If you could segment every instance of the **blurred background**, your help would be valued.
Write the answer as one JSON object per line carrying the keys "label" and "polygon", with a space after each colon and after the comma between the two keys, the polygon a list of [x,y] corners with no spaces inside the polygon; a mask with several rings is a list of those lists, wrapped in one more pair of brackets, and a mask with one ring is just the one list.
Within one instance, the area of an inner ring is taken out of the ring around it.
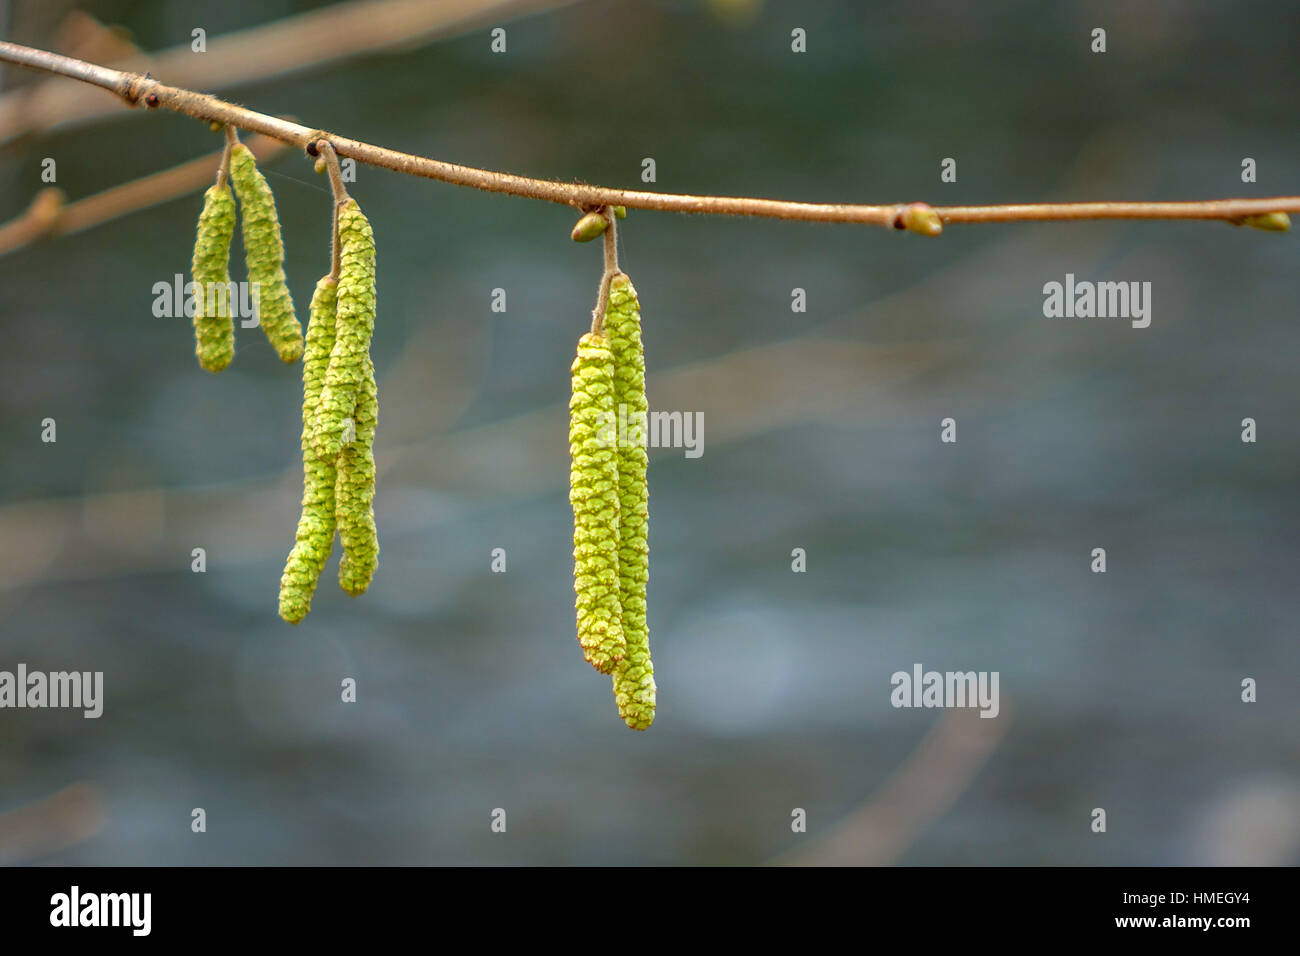
{"label": "blurred background", "polygon": [[[104,671],[104,712],[0,711],[0,862],[51,864],[1293,864],[1300,860],[1300,654],[1296,643],[1300,454],[1296,239],[1211,222],[954,226],[938,240],[864,227],[630,213],[621,230],[623,264],[642,296],[651,408],[704,413],[704,456],[663,448],[652,456],[650,621],[660,709],[649,733],[629,732],[574,641],[567,472],[568,367],[594,301],[601,251],[569,241],[572,210],[360,168],[352,188],[378,234],[379,570],[369,594],[353,601],[336,588],[335,557],[301,627],[276,617],[276,589],[298,516],[300,381],[255,330],[240,330],[236,363],[218,377],[197,368],[189,321],[153,316],[154,284],[188,274],[193,231],[221,138],[190,118],[125,110],[104,91],[11,68],[2,73],[0,299],[0,669]],[[5,38],[131,68],[367,141],[486,168],[639,189],[642,158],[656,159],[656,190],[828,201],[965,203],[1248,197],[1298,193],[1295,105],[1300,11],[1293,3],[798,3],[788,0],[380,3],[12,0],[1,5]],[[288,277],[302,312],[328,261],[328,188],[306,159],[287,149],[264,159],[284,224]],[[891,708],[889,677],[913,667],[1001,672],[1002,716]],[[1044,319],[1042,288],[1065,277],[1152,282],[1153,322]],[[63,220],[37,201],[47,157],[68,200]],[[127,185],[202,156],[184,175]],[[958,443],[939,443],[943,417],[957,419]],[[939,182],[942,158],[957,159],[957,183]],[[1094,547],[1107,549],[1108,573],[1089,572]],[[1258,443],[1241,443],[1242,418],[1258,421]],[[1257,160],[1258,183],[1241,183],[1242,158]],[[791,549],[807,549],[807,573],[791,573]],[[1258,703],[1240,702],[1245,677],[1259,681]],[[791,53],[792,28],[807,30],[807,53]],[[493,808],[507,810],[507,833],[489,831]],[[344,677],[358,683],[356,704],[339,702]],[[792,809],[807,811],[808,833],[791,833]],[[190,832],[194,807],[207,811],[207,834]],[[791,312],[791,289],[806,289],[807,313]],[[40,441],[42,419],[57,420],[57,443]],[[505,549],[507,573],[490,573],[492,549]],[[507,52],[489,50],[495,26],[506,28]],[[1089,830],[1096,807],[1107,810],[1107,834]],[[193,29],[206,30],[208,52],[190,52]],[[1088,49],[1099,25],[1109,52]]]}

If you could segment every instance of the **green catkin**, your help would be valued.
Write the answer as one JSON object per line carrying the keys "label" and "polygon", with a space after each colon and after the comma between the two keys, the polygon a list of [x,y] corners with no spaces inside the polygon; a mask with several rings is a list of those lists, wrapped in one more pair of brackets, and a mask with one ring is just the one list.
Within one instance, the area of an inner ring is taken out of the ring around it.
{"label": "green catkin", "polygon": [[373,507],[376,474],[373,445],[377,423],[378,399],[374,370],[370,357],[365,355],[363,365],[363,376],[355,408],[354,439],[345,445],[338,460],[335,497],[336,519],[343,552],[339,567],[339,582],[342,589],[354,597],[366,592],[377,566],[379,550]]}
{"label": "green catkin", "polygon": [[302,452],[304,476],[301,514],[296,533],[296,542],[287,560],[282,577],[279,596],[279,614],[285,621],[297,624],[310,611],[312,598],[320,573],[330,554],[335,533],[335,497],[336,469],[334,464],[320,461],[310,449],[310,433],[335,337],[337,280],[327,275],[318,281],[312,300],[303,360]]}
{"label": "green catkin", "polygon": [[574,517],[574,576],[577,635],[586,660],[602,673],[610,673],[626,653],[619,596],[618,555],[619,500],[617,451],[614,440],[614,367],[608,341],[603,334],[587,333],[580,339],[572,370],[572,390],[570,402],[571,501]]}
{"label": "green catkin", "polygon": [[614,407],[620,421],[626,421],[627,435],[620,435],[617,452],[619,507],[618,560],[622,627],[628,650],[613,672],[613,688],[620,715],[631,729],[646,730],[653,722],[656,704],[656,687],[649,645],[646,597],[649,565],[646,418],[648,412],[639,302],[633,285],[627,275],[619,273],[611,278],[606,312],[603,321],[614,364]]}
{"label": "green catkin", "polygon": [[232,361],[235,347],[233,317],[231,313],[229,263],[229,251],[235,225],[235,202],[229,186],[224,184],[209,187],[205,194],[203,209],[199,217],[192,261],[192,279],[195,284],[193,321],[196,343],[196,354],[201,367],[214,373],[225,369]]}
{"label": "green catkin", "polygon": [[252,152],[242,144],[236,144],[230,152],[230,178],[240,202],[243,240],[249,281],[256,289],[259,323],[264,333],[283,361],[289,363],[297,361],[303,354],[304,344],[301,326],[297,319],[283,268],[284,250],[274,198],[266,179],[257,168]]}
{"label": "green catkin", "polygon": [[324,461],[336,461],[343,447],[347,421],[353,417],[365,373],[375,318],[375,246],[372,228],[354,200],[348,200],[338,210],[338,227],[340,262],[337,314],[337,336],[332,350],[313,429],[311,441],[314,453]]}

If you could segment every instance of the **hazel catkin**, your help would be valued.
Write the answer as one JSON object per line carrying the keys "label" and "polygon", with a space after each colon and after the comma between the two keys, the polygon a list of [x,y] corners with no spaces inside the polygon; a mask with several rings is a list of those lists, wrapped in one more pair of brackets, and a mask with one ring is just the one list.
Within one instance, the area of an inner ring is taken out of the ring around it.
{"label": "hazel catkin", "polygon": [[338,571],[340,587],[354,597],[366,592],[377,566],[379,550],[373,506],[376,475],[373,447],[378,415],[378,393],[372,361],[367,353],[363,358],[363,376],[358,392],[354,415],[354,438],[344,445],[338,460],[335,496],[336,520],[343,552]]}
{"label": "hazel catkin", "polygon": [[649,564],[648,531],[648,503],[647,404],[639,300],[629,277],[619,272],[611,278],[603,327],[608,339],[613,362],[614,407],[620,422],[626,422],[626,433],[619,435],[617,455],[619,510],[618,541],[618,571],[622,625],[627,651],[613,671],[613,688],[620,715],[631,729],[646,730],[655,718],[656,687],[649,645],[646,598]]}
{"label": "hazel catkin", "polygon": [[192,278],[195,285],[193,296],[193,322],[196,344],[196,354],[201,367],[212,372],[218,372],[228,367],[233,358],[235,345],[230,293],[229,251],[235,225],[235,202],[229,186],[224,183],[212,186],[205,192],[203,208],[198,221],[192,260]]}
{"label": "hazel catkin", "polygon": [[374,328],[376,304],[375,283],[375,245],[372,228],[354,200],[349,199],[338,209],[339,273],[337,307],[337,336],[333,346],[315,419],[311,441],[314,453],[324,461],[336,461],[343,447],[347,421],[353,417],[366,371],[370,342]]}
{"label": "hazel catkin", "polygon": [[288,364],[302,357],[304,346],[302,329],[297,319],[283,268],[284,252],[280,227],[273,194],[265,178],[257,168],[253,154],[244,144],[236,144],[230,151],[230,178],[240,202],[243,241],[249,282],[253,286],[259,324],[281,359]]}
{"label": "hazel catkin", "polygon": [[626,653],[619,596],[618,553],[619,502],[617,450],[613,442],[614,368],[608,341],[604,334],[588,333],[581,337],[572,367],[572,390],[570,402],[570,441],[571,463],[570,499],[574,516],[574,576],[577,635],[586,660],[602,673],[610,673]]}
{"label": "hazel catkin", "polygon": [[289,555],[282,575],[279,597],[279,614],[286,621],[297,624],[310,611],[313,594],[321,571],[331,552],[336,527],[335,508],[336,469],[334,464],[321,461],[310,449],[310,432],[335,336],[337,280],[328,275],[318,281],[310,306],[303,361],[302,454],[304,476],[301,514],[297,528],[295,544]]}

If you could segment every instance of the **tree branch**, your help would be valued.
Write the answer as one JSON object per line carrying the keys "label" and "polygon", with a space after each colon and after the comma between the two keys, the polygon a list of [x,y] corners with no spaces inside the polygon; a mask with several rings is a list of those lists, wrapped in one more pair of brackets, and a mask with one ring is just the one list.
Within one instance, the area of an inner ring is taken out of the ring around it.
{"label": "tree branch", "polygon": [[1281,230],[1285,228],[1272,213],[1300,212],[1300,196],[1182,202],[1109,202],[930,207],[920,204],[860,205],[798,202],[756,198],[658,193],[543,180],[449,163],[347,138],[234,105],[212,96],[164,84],[145,74],[123,72],[54,53],[9,42],[0,42],[0,60],[92,84],[114,93],[129,104],[168,109],[202,120],[218,122],[286,142],[314,155],[316,140],[327,138],[338,156],[377,167],[466,187],[569,205],[585,210],[617,205],[639,209],[701,214],[749,216],[818,222],[858,223],[938,234],[939,228],[913,228],[913,220],[925,221],[936,213],[942,223],[1120,219],[1182,219],[1215,220]]}

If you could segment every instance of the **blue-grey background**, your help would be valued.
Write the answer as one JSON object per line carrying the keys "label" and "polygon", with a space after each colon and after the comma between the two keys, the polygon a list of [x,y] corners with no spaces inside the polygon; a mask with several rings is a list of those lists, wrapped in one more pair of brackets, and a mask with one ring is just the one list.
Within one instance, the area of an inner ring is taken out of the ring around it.
{"label": "blue-grey background", "polygon": [[[88,836],[10,856],[22,862],[111,864],[756,863],[779,859],[918,864],[1295,863],[1300,857],[1300,736],[1296,634],[1300,460],[1296,239],[1210,223],[956,225],[937,240],[869,228],[632,212],[622,226],[622,258],[643,299],[651,408],[704,413],[704,457],[665,450],[652,457],[650,622],[660,701],[654,729],[636,735],[618,721],[607,680],[583,664],[573,634],[565,404],[573,345],[589,320],[601,254],[568,241],[571,210],[361,168],[353,190],[379,237],[379,572],[367,596],[347,599],[327,567],[311,616],[295,629],[276,617],[276,588],[297,518],[300,381],[254,330],[241,330],[235,365],[218,377],[197,369],[188,322],[152,316],[153,284],[187,272],[200,192],[0,259],[0,495],[0,668],[104,670],[105,715],[0,710],[0,815],[81,782],[97,808]],[[1300,192],[1295,4],[633,2],[593,0],[502,22],[509,51],[492,55],[487,28],[220,91],[249,106],[410,152],[537,176],[639,188],[642,157],[657,160],[657,190],[833,201],[958,203],[1261,196]],[[74,200],[219,148],[219,137],[187,117],[126,113],[9,142],[0,154],[3,218],[19,214],[40,187],[41,159],[56,158],[59,184]],[[186,44],[195,25],[213,37],[312,9],[311,2],[8,3],[7,38],[43,46],[59,13],[75,7],[128,29],[146,51]],[[328,193],[306,160],[289,151],[268,167],[284,224],[288,276],[302,310],[328,262]],[[889,676],[918,662],[931,669],[1000,671],[1003,716],[984,722],[889,706]],[[1043,318],[1041,285],[1065,276],[1153,283],[1153,324]],[[889,799],[930,732],[957,735],[911,792],[941,799]],[[1092,27],[1107,28],[1109,53],[1088,52]],[[957,419],[958,443],[940,444],[939,421]],[[958,182],[939,182],[941,158],[957,158]],[[342,678],[357,678],[359,702],[339,702]],[[1094,547],[1107,548],[1108,573],[1089,573]],[[808,53],[790,52],[791,28],[807,29]],[[1259,680],[1259,703],[1239,701],[1245,677]],[[1245,156],[1258,160],[1259,183],[1240,182]],[[1240,442],[1242,418],[1258,421],[1259,442]],[[808,834],[790,832],[794,807],[808,811]],[[207,573],[190,572],[192,548],[207,549]],[[492,548],[506,549],[507,573],[489,572]],[[190,832],[193,807],[207,810],[207,834]],[[808,573],[790,572],[794,547],[807,549]],[[1107,809],[1108,833],[1089,831],[1095,807]],[[45,417],[57,419],[57,444],[39,441]],[[791,313],[794,287],[807,290],[808,312]],[[508,811],[506,834],[488,829],[496,807]],[[493,289],[507,290],[507,312],[489,310]]]}

